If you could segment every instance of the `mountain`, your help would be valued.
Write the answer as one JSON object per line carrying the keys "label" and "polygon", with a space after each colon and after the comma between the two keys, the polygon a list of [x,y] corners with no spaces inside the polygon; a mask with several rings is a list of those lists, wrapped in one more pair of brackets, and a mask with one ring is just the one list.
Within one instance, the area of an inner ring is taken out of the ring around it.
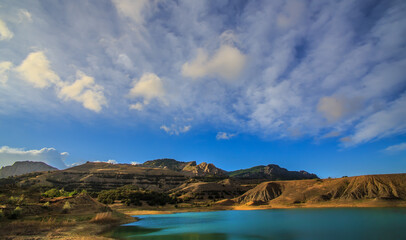
{"label": "mountain", "polygon": [[351,177],[347,177],[335,179],[299,180],[293,181],[278,181],[264,182],[233,200],[237,203],[244,204],[250,203],[273,204],[310,204],[334,202],[344,203],[359,200],[379,200],[388,201],[399,200],[406,201],[406,174],[386,174],[384,175],[371,175]]}
{"label": "mountain", "polygon": [[183,174],[169,169],[145,167],[141,165],[121,164],[113,164],[101,162],[87,162],[87,163],[63,170],[44,174],[33,179],[29,179],[27,184],[32,183],[32,184],[45,185],[56,187],[71,191],[75,189],[86,189],[92,191],[97,191],[111,189],[127,185],[132,185],[140,188],[157,191],[165,191],[178,186],[185,182],[188,178]]}
{"label": "mountain", "polygon": [[228,175],[231,177],[243,179],[256,179],[279,180],[291,180],[310,179],[314,179],[319,177],[314,174],[303,171],[288,171],[287,169],[279,167],[279,166],[274,164],[270,164],[266,166],[261,165],[246,169],[244,169],[228,172]]}
{"label": "mountain", "polygon": [[169,169],[175,171],[181,171],[185,166],[189,165],[194,162],[183,162],[172,159],[165,158],[163,159],[159,159],[147,161],[144,163],[140,165],[146,167],[158,168],[162,168]]}
{"label": "mountain", "polygon": [[42,162],[24,161],[19,161],[12,164],[14,165],[2,167],[0,170],[0,178],[6,178],[10,176],[15,176],[34,172],[51,171],[58,170],[58,169],[48,165],[47,164]]}
{"label": "mountain", "polygon": [[196,161],[184,162],[179,161],[172,159],[159,159],[155,160],[148,161],[141,165],[141,166],[157,168],[169,169],[175,171],[180,172],[190,177],[227,177],[226,171],[216,167],[214,164],[204,162],[197,165]]}

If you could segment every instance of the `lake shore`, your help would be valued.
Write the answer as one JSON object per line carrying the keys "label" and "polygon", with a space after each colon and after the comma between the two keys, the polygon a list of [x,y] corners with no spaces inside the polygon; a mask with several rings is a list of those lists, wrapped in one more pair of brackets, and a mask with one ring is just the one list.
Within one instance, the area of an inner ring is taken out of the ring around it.
{"label": "lake shore", "polygon": [[291,209],[314,208],[406,208],[406,201],[389,200],[377,200],[372,200],[348,201],[349,202],[342,201],[318,203],[283,204],[279,203],[274,203],[263,205],[248,205],[250,204],[225,206],[219,205],[204,206],[184,208],[175,208],[173,205],[156,208],[138,208],[128,207],[122,204],[109,205],[113,209],[124,214],[132,216],[145,215],[168,214],[190,212],[205,212],[210,211],[233,210],[256,210],[279,209]]}

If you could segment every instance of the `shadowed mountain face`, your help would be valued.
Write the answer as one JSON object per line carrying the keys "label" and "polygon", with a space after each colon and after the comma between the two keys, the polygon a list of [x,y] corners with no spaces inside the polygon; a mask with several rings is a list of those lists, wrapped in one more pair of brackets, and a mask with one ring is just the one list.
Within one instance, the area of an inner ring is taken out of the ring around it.
{"label": "shadowed mountain face", "polygon": [[15,162],[12,166],[6,166],[1,168],[0,171],[0,178],[5,178],[11,176],[16,176],[28,173],[37,172],[59,170],[42,162],[22,161],[17,161],[19,162]]}
{"label": "shadowed mountain face", "polygon": [[266,166],[256,166],[251,168],[238,170],[236,171],[228,172],[228,175],[231,177],[243,179],[257,179],[278,180],[290,180],[311,179],[319,178],[316,174],[312,174],[305,171],[288,171],[287,169],[279,167],[279,166],[274,164],[270,164]]}

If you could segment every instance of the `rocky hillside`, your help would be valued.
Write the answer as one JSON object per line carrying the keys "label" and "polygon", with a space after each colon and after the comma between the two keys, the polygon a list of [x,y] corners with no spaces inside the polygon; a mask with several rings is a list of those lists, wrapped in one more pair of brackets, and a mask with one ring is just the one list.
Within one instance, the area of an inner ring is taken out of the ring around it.
{"label": "rocky hillside", "polygon": [[388,174],[384,175],[372,175],[333,179],[326,179],[291,181],[283,181],[265,182],[248,191],[239,197],[233,200],[238,203],[246,203],[285,204],[317,203],[331,201],[344,201],[367,200],[375,199],[386,200],[406,200],[406,174]]}
{"label": "rocky hillside", "polygon": [[165,158],[163,159],[159,159],[147,161],[145,163],[141,164],[141,166],[155,168],[160,168],[169,169],[175,171],[182,171],[183,168],[188,165],[194,162],[183,162],[172,159]]}
{"label": "rocky hillside", "polygon": [[214,164],[204,162],[197,165],[196,161],[184,162],[179,161],[172,159],[159,159],[155,160],[148,161],[140,166],[168,169],[180,172],[184,174],[189,177],[223,177],[227,176],[226,171],[216,167]]}
{"label": "rocky hillside", "polygon": [[257,179],[278,180],[293,180],[310,179],[314,179],[319,177],[315,174],[309,173],[305,171],[288,171],[287,169],[279,167],[279,166],[274,164],[270,164],[266,166],[261,165],[246,169],[237,170],[237,171],[228,172],[228,175],[231,177],[243,179]]}
{"label": "rocky hillside", "polygon": [[0,178],[5,178],[11,176],[16,176],[28,173],[39,172],[46,171],[50,171],[59,170],[42,162],[24,161],[17,161],[19,162],[15,162],[12,166],[6,166],[1,168],[0,171]]}
{"label": "rocky hillside", "polygon": [[133,185],[145,189],[157,191],[164,191],[169,190],[178,186],[185,182],[188,178],[184,176],[185,175],[168,169],[150,168],[141,166],[126,164],[113,164],[98,162],[88,162],[84,164],[63,170],[43,174],[27,180],[22,184],[36,185],[46,185],[61,188],[71,191],[75,189],[86,189],[92,191],[97,191],[116,188],[126,185]]}
{"label": "rocky hillside", "polygon": [[228,199],[236,197],[242,194],[252,187],[243,186],[237,182],[233,180],[229,179],[225,179],[217,182],[212,182],[190,181],[185,183],[176,188],[171,191],[173,195],[178,197],[184,200],[190,199],[203,200]]}

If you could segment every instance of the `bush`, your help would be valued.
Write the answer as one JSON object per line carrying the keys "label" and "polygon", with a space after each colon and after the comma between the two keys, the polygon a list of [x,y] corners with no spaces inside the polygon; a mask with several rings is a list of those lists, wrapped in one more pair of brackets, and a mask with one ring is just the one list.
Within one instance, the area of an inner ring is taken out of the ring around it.
{"label": "bush", "polygon": [[22,209],[20,207],[16,207],[9,216],[9,219],[16,219],[20,217],[21,217],[22,213]]}
{"label": "bush", "polygon": [[67,201],[66,201],[63,207],[63,211],[61,212],[66,213],[68,213],[71,208],[71,206],[69,202]]}
{"label": "bush", "polygon": [[2,209],[0,209],[0,219],[1,221],[4,217],[4,214]]}
{"label": "bush", "polygon": [[44,203],[42,207],[48,209],[50,205],[50,202],[45,202],[47,203]]}
{"label": "bush", "polygon": [[72,191],[73,192],[68,192],[63,189],[59,189],[53,188],[51,189],[50,189],[41,195],[44,197],[52,198],[61,197],[71,197],[76,195],[80,193],[76,190]]}

